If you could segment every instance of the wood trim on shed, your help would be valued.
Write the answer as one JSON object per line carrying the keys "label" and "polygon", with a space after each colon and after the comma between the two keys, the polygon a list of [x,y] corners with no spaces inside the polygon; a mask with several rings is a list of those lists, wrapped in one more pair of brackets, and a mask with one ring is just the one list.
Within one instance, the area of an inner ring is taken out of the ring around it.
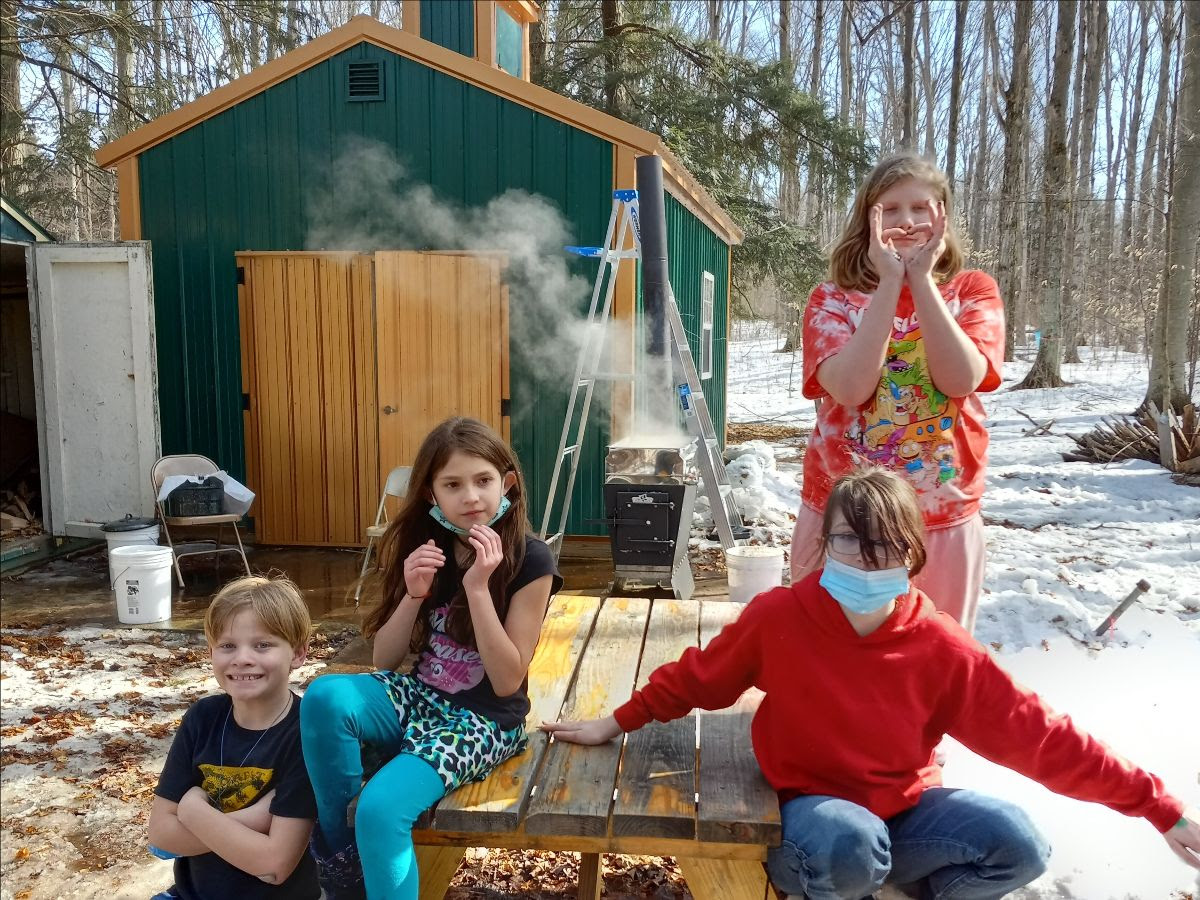
{"label": "wood trim on shed", "polygon": [[126,241],[142,239],[141,207],[140,203],[139,160],[136,155],[122,160],[117,166],[117,178],[120,239]]}
{"label": "wood trim on shed", "polygon": [[657,135],[471,58],[426,41],[408,31],[408,14],[417,4],[405,2],[404,30],[391,28],[366,15],[355,16],[350,22],[167,114],[96,150],[96,161],[103,168],[113,168],[124,161],[329,58],[364,40],[618,145],[643,154],[661,155],[667,190],[729,244],[741,243],[743,232],[663,144]]}
{"label": "wood trim on shed", "polygon": [[403,31],[412,35],[418,38],[420,37],[420,0],[401,0],[401,26]]}
{"label": "wood trim on shed", "polygon": [[540,12],[538,4],[529,0],[495,0],[502,7],[515,19],[523,24],[528,25],[538,21],[540,17]]}
{"label": "wood trim on shed", "polygon": [[496,0],[475,0],[474,31],[475,58],[482,63],[490,67],[496,67]]}

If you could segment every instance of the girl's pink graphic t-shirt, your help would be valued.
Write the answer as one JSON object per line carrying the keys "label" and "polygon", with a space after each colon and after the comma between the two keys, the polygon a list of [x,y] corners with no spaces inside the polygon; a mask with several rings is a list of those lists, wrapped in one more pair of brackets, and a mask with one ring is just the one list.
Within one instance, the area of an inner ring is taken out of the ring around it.
{"label": "girl's pink graphic t-shirt", "polygon": [[[908,286],[902,288],[884,365],[874,395],[859,408],[846,407],[833,401],[816,379],[817,367],[845,347],[871,301],[871,295],[823,283],[810,295],[803,324],[803,396],[820,400],[816,426],[804,458],[802,499],[811,509],[822,511],[835,481],[861,465],[882,465],[903,475],[917,491],[927,529],[951,526],[977,513],[984,486],[988,437],[983,423],[984,410],[976,392],[965,397],[950,397],[937,390],[930,377],[925,345]],[[987,371],[977,392],[991,391],[1000,385],[1004,345],[1004,311],[996,282],[984,272],[968,269],[938,288],[960,328],[986,358]]]}

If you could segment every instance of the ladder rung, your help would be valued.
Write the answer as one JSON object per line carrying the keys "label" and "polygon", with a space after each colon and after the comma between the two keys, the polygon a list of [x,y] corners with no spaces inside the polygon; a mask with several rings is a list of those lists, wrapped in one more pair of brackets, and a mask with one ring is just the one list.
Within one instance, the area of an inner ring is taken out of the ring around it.
{"label": "ladder rung", "polygon": [[580,447],[579,443],[564,448],[562,455],[564,459],[565,458],[570,455],[578,451]]}
{"label": "ladder rung", "polygon": [[615,381],[634,381],[636,376],[631,373],[607,372],[599,372],[594,376],[596,380]]}

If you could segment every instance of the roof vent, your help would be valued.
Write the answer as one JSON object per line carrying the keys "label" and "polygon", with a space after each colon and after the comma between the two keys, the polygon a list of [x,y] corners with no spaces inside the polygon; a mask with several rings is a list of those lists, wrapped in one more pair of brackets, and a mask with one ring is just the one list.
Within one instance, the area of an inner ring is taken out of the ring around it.
{"label": "roof vent", "polygon": [[347,97],[348,101],[379,101],[383,99],[383,71],[380,61],[347,62],[346,71]]}

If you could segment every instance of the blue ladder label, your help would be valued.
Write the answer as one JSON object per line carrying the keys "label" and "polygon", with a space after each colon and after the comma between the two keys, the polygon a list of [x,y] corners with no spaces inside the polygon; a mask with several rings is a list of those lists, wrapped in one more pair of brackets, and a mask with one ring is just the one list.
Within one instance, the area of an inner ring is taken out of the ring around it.
{"label": "blue ladder label", "polygon": [[599,247],[572,246],[568,245],[563,248],[568,252],[583,257],[599,257],[604,255],[604,249]]}
{"label": "blue ladder label", "polygon": [[614,190],[613,195],[614,199],[624,202],[629,202],[637,199],[638,193],[636,189],[625,189],[623,190]]}
{"label": "blue ladder label", "polygon": [[686,414],[692,415],[691,398],[691,389],[686,382],[677,386],[679,398],[682,408]]}

